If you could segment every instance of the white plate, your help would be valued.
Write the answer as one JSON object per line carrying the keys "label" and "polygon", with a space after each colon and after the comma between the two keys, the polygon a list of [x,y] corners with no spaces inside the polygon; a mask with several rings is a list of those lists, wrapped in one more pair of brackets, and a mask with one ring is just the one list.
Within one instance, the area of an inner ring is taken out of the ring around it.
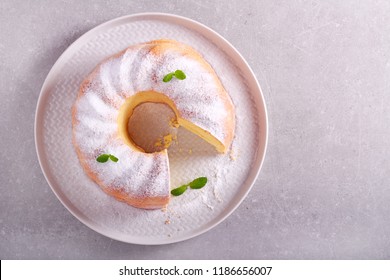
{"label": "white plate", "polygon": [[[35,124],[35,136],[37,153],[42,170],[50,186],[61,202],[73,215],[90,228],[113,239],[139,244],[163,244],[176,242],[191,238],[205,232],[215,226],[231,214],[246,196],[258,176],[265,154],[267,142],[267,117],[265,104],[260,87],[252,71],[244,59],[233,46],[218,34],[202,24],[189,19],[169,14],[148,13],[127,16],[115,19],[96,27],[79,38],[61,55],[46,78],[38,101]],[[209,146],[186,131],[180,129],[178,145],[170,150],[171,180],[173,188],[200,176],[206,176],[210,179],[206,187],[198,191],[190,190],[181,196],[173,198],[166,211],[158,210],[149,211],[137,209],[115,200],[107,195],[85,175],[79,163],[71,142],[72,129],[71,120],[71,108],[76,98],[78,88],[83,79],[100,61],[130,45],[160,38],[175,39],[191,46],[200,52],[213,67],[230,95],[236,108],[236,133],[230,154],[222,155],[216,154]]]}

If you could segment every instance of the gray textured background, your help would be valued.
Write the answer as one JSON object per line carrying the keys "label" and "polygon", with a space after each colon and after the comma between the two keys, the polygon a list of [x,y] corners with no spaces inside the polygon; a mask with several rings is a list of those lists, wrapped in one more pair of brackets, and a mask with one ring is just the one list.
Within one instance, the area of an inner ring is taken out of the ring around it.
{"label": "gray textured background", "polygon": [[[338,259],[390,259],[390,249],[390,8],[390,1],[242,1],[142,1],[28,1],[0,0],[0,89],[1,105],[0,126],[1,130],[0,161],[0,259],[30,258],[157,259],[321,259],[325,258]],[[250,194],[236,211],[220,225],[201,236],[176,244],[160,246],[139,246],[113,241],[87,228],[69,213],[57,199],[44,179],[37,160],[33,138],[35,109],[41,86],[52,65],[65,49],[82,34],[99,24],[116,17],[139,12],[168,12],[195,19],[217,31],[234,45],[251,65],[264,91],[270,120],[269,150],[261,174]]]}

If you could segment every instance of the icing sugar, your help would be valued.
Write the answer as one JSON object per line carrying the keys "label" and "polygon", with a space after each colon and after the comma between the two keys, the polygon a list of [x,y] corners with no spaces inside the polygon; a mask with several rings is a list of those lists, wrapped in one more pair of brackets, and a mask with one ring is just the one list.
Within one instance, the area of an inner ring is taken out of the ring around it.
{"label": "icing sugar", "polygon": [[[74,129],[74,139],[86,162],[101,183],[109,187],[123,190],[133,196],[164,196],[169,194],[169,165],[166,151],[152,154],[147,154],[131,149],[118,136],[117,118],[118,111],[125,99],[141,91],[155,91],[165,94],[175,103],[182,117],[208,131],[223,143],[225,138],[223,122],[227,116],[224,101],[220,95],[220,89],[215,81],[215,77],[198,61],[190,56],[182,55],[180,51],[165,50],[161,55],[157,56],[151,51],[155,44],[141,44],[128,49],[118,56],[113,56],[98,66],[96,70],[89,76],[90,83],[79,97],[78,101],[75,105],[76,111]],[[187,77],[184,81],[173,78],[168,84],[162,81],[165,75],[178,69],[182,70]],[[97,162],[96,157],[103,153],[111,153],[120,159],[117,163],[109,161],[103,164]]]}

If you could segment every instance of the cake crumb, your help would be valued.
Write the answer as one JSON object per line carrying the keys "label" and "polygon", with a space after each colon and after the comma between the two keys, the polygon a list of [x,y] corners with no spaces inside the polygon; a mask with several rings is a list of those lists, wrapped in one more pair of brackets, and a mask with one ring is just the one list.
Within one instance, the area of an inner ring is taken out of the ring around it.
{"label": "cake crumb", "polygon": [[213,193],[218,202],[221,203],[223,201],[221,197],[217,191],[216,192],[216,188],[214,188],[213,191]]}
{"label": "cake crumb", "polygon": [[190,150],[188,152],[190,156],[192,153],[192,149],[188,149]]}
{"label": "cake crumb", "polygon": [[237,155],[233,149],[231,149],[229,155],[229,157],[231,161],[235,161],[237,159]]}
{"label": "cake crumb", "polygon": [[165,223],[167,225],[171,223],[171,222],[169,219],[165,220],[164,224]]}
{"label": "cake crumb", "polygon": [[171,120],[170,118],[169,125],[174,128],[178,128],[179,126],[179,124],[176,118],[172,118]]}
{"label": "cake crumb", "polygon": [[157,140],[154,145],[156,147],[162,147],[163,145],[162,144],[162,140],[161,139],[157,139]]}
{"label": "cake crumb", "polygon": [[177,137],[176,135],[168,134],[162,137],[163,138],[158,138],[154,145],[156,147],[163,147],[165,149],[169,147],[172,143],[174,140],[176,144],[177,142]]}
{"label": "cake crumb", "polygon": [[168,148],[171,144],[174,139],[175,141],[176,136],[175,136],[171,134],[168,134],[163,137],[164,141],[164,148]]}

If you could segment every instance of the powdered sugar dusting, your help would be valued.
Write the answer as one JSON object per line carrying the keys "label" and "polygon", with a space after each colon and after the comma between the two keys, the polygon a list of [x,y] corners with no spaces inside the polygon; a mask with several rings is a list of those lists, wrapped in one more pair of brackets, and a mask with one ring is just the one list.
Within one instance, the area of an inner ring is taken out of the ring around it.
{"label": "powdered sugar dusting", "polygon": [[[220,89],[215,83],[215,79],[202,64],[191,56],[185,56],[177,50],[165,50],[157,55],[151,51],[155,44],[140,44],[128,49],[119,56],[112,57],[101,63],[89,78],[90,86],[86,88],[76,104],[75,140],[87,166],[91,168],[94,174],[104,186],[122,190],[133,196],[157,196],[169,194],[169,173],[168,160],[166,152],[147,154],[131,149],[117,135],[118,128],[116,122],[117,112],[127,98],[139,92],[152,90],[165,94],[175,103],[182,117],[208,131],[223,143],[225,137],[222,124],[227,116],[223,101],[219,93]],[[163,77],[168,73],[173,72],[178,69],[185,71],[187,78],[183,80],[173,79],[167,83],[163,82]],[[97,162],[96,157],[103,153],[113,154],[120,159],[118,163],[110,162],[103,164]]]}

